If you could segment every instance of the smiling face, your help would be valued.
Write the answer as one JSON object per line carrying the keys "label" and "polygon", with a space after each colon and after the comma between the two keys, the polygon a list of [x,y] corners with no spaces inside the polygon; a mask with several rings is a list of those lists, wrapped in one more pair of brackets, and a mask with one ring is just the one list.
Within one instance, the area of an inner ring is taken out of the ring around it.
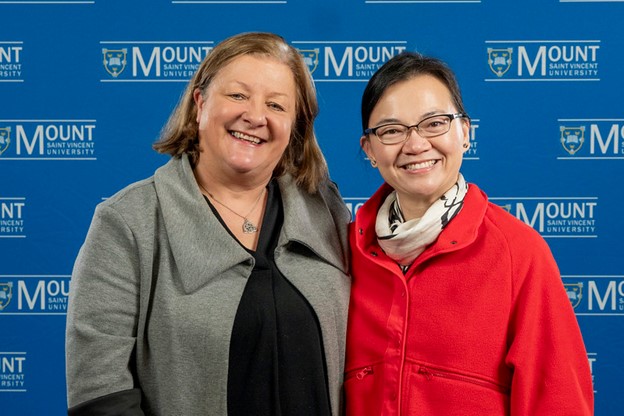
{"label": "smiling face", "polygon": [[[397,191],[405,217],[418,217],[441,196],[454,185],[457,180],[463,154],[469,141],[469,122],[466,118],[452,120],[449,132],[439,136],[427,139],[421,137],[415,129],[410,130],[407,140],[398,144],[384,145],[372,134],[361,138],[361,145],[370,159],[375,161],[384,180]],[[436,114],[459,112],[454,106],[448,88],[436,78],[430,75],[418,75],[390,86],[383,94],[375,106],[368,121],[368,127],[375,127],[384,124],[395,122],[407,125],[415,125],[428,116]]]}
{"label": "smiling face", "polygon": [[211,177],[223,180],[240,180],[242,174],[256,181],[268,181],[288,145],[296,115],[296,87],[293,74],[288,66],[268,57],[249,55],[244,55],[236,58],[220,69],[205,91],[195,90],[194,95],[197,112],[196,120],[198,124],[200,153],[197,168],[202,170]]}

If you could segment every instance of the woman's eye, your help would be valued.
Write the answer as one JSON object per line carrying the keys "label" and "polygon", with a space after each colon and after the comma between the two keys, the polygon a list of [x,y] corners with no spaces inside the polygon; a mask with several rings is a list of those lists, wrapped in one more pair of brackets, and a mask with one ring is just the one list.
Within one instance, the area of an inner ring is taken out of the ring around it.
{"label": "woman's eye", "polygon": [[379,132],[380,134],[385,136],[386,135],[392,135],[401,134],[402,132],[402,130],[400,128],[396,127],[388,127]]}
{"label": "woman's eye", "polygon": [[269,102],[271,103],[268,103],[268,106],[273,109],[279,111],[285,111],[284,107],[279,104],[273,102]]}
{"label": "woman's eye", "polygon": [[445,118],[433,118],[435,119],[428,120],[427,119],[421,127],[422,128],[440,128],[448,124],[448,120]]}

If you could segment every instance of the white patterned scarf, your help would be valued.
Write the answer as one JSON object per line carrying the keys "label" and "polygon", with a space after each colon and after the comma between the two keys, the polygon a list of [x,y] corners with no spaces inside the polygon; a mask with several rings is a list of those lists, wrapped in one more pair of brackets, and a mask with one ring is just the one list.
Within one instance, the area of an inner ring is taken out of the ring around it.
{"label": "white patterned scarf", "polygon": [[468,187],[461,173],[456,184],[430,206],[422,217],[406,221],[403,216],[396,191],[390,193],[378,211],[375,228],[379,245],[389,257],[396,261],[405,273],[414,260],[424,251],[427,246],[435,241],[440,233],[461,210]]}

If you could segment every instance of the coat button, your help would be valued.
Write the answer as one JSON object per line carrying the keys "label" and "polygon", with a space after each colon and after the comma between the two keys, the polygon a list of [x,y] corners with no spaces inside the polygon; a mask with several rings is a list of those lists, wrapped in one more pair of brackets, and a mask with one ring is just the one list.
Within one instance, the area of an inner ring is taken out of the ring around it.
{"label": "coat button", "polygon": [[363,229],[361,228],[360,227],[358,231],[361,236],[363,233]]}
{"label": "coat button", "polygon": [[378,256],[377,252],[373,251],[370,253],[373,257],[377,257]]}

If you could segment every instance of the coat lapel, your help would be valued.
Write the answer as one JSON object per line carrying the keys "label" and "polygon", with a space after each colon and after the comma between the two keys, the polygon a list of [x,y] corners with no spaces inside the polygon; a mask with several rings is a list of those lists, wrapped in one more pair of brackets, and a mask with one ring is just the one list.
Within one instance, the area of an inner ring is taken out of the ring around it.
{"label": "coat lapel", "polygon": [[[181,276],[183,288],[188,293],[193,292],[227,271],[238,273],[243,279],[250,276],[254,259],[224,228],[219,221],[212,213],[197,185],[187,155],[178,158],[174,158],[155,172],[155,185],[171,250]],[[335,218],[323,194],[309,195],[294,183],[293,178],[287,175],[278,179],[284,207],[284,223],[279,242],[279,246],[284,246],[293,241],[305,245],[319,257],[345,273],[349,270],[345,254],[346,228],[342,225],[346,218]],[[334,210],[347,216],[345,206],[344,211]],[[340,233],[340,238],[335,238],[336,232]]]}
{"label": "coat lapel", "polygon": [[347,274],[348,267],[346,243],[347,239],[346,235],[347,229],[345,225],[348,219],[334,217],[341,214],[348,216],[348,211],[345,205],[343,210],[338,207],[332,212],[327,205],[332,203],[328,202],[322,192],[310,195],[294,183],[294,179],[290,176],[284,176],[278,180],[282,195],[285,221],[279,243],[280,246],[294,241],[306,246],[322,259]]}
{"label": "coat lapel", "polygon": [[248,277],[251,272],[252,256],[234,240],[212,213],[197,185],[187,155],[178,158],[174,158],[155,172],[155,185],[171,250],[181,277],[183,289],[187,293],[192,293],[226,271],[238,268],[242,277]]}

